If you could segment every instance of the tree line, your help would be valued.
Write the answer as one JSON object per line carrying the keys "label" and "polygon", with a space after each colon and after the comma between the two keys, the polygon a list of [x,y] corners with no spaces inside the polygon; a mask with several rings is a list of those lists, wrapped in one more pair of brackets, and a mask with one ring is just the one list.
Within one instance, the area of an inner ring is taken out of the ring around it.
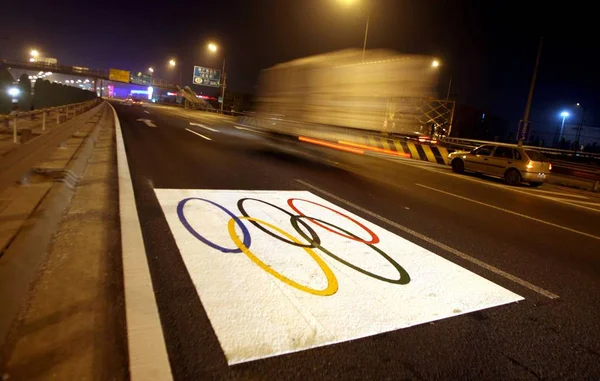
{"label": "tree line", "polygon": [[20,91],[17,104],[18,111],[26,111],[82,102],[95,99],[97,95],[95,92],[51,82],[47,80],[37,79],[32,87],[32,83],[27,74],[25,73],[20,76],[18,83],[15,84],[12,76],[7,69],[0,69],[0,113],[8,113],[15,108],[11,98],[8,94],[8,89],[13,86],[17,87]]}

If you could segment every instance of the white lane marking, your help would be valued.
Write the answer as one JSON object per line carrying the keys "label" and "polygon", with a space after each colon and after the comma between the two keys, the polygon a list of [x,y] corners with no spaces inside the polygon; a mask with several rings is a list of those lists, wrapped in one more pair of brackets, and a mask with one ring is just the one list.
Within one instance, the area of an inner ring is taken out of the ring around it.
{"label": "white lane marking", "polygon": [[197,132],[190,129],[185,128],[187,129],[186,130],[190,132],[207,140],[212,140],[212,139],[199,133],[197,133]]}
{"label": "white lane marking", "polygon": [[569,200],[568,202],[580,204],[586,205],[590,205],[600,207],[600,203],[598,202],[589,201],[575,200]]}
{"label": "white lane marking", "polygon": [[129,364],[130,380],[135,381],[154,380],[172,380],[172,376],[163,333],[151,278],[131,179],[120,122],[113,106],[109,104],[113,112],[116,134],[119,186],[119,205],[124,285]]}
{"label": "white lane marking", "polygon": [[580,195],[567,193],[561,192],[552,191],[536,189],[533,189],[529,191],[533,194],[538,193],[542,193],[558,195],[575,198],[589,199],[590,198],[582,195]]}
{"label": "white lane marking", "polygon": [[474,203],[485,206],[524,218],[538,222],[574,233],[598,240],[600,240],[600,237],[595,235],[583,232],[564,226],[560,225],[533,217],[490,204],[475,200],[448,192],[421,184],[415,182],[415,185],[434,191],[445,194],[450,196],[468,201]]}
{"label": "white lane marking", "polygon": [[548,200],[582,209],[583,209],[595,212],[600,212],[600,210],[582,205],[575,204],[566,200],[560,198],[538,194],[535,194],[532,190],[526,191],[504,185],[496,184],[490,181],[476,179],[463,174],[464,175],[457,174],[444,170],[441,168],[430,168],[423,166],[419,166],[402,162],[402,164],[423,169],[432,172],[454,177],[455,178],[473,182],[493,187],[507,191],[510,191],[525,194],[531,196]]}
{"label": "white lane marking", "polygon": [[244,130],[261,134],[266,134],[265,132],[256,130],[251,128],[243,127],[238,125],[234,125],[235,128],[240,130]]}
{"label": "white lane marking", "polygon": [[147,119],[140,118],[136,120],[144,123],[149,127],[157,127],[151,120]]}
{"label": "white lane marking", "polygon": [[144,110],[145,113],[150,114],[150,112],[146,110]]}
{"label": "white lane marking", "polygon": [[596,203],[586,202],[578,200],[566,200],[554,197],[549,197],[549,199],[565,204],[571,205],[580,208],[596,212],[600,212],[600,209],[592,207],[589,207],[581,204],[594,205],[597,207],[600,207],[600,204]]}
{"label": "white lane marking", "polygon": [[546,297],[552,299],[557,299],[559,296],[529,282],[482,261],[440,242],[393,221],[386,218],[335,195],[302,180],[296,179],[296,181],[339,202],[347,205],[363,213],[383,222],[430,244],[438,247],[445,251],[470,262],[520,285]]}
{"label": "white lane marking", "polygon": [[[520,296],[372,222],[366,220],[310,191],[286,191],[198,189],[154,189],[187,270],[229,365],[365,337],[523,300]],[[294,247],[291,243],[305,243],[312,239],[290,226],[290,216],[294,212],[293,199],[301,212],[347,232],[360,240],[379,240],[372,248],[381,253],[370,252],[365,244],[313,224],[309,228],[329,251],[329,255],[307,248]],[[228,217],[240,214],[244,207],[257,226],[242,216],[236,221]],[[277,237],[287,239],[288,244],[260,230],[257,225],[269,230]],[[242,251],[237,255],[223,255],[223,251],[235,252]],[[242,208],[240,201],[251,196]],[[241,283],[245,287],[231,287]]]}
{"label": "white lane marking", "polygon": [[216,129],[211,128],[199,123],[192,122],[188,123],[191,125],[200,127],[208,130],[214,132],[220,132]]}

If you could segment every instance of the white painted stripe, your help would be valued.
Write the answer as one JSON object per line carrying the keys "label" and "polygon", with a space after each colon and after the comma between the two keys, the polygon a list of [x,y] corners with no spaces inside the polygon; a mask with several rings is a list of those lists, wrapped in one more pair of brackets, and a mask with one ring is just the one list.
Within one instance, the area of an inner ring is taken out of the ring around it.
{"label": "white painted stripe", "polygon": [[564,226],[560,225],[533,217],[513,211],[486,203],[458,195],[438,189],[421,184],[415,183],[415,185],[434,191],[481,205],[485,206],[524,218],[561,229],[577,234],[581,235],[598,240],[600,240],[600,237],[587,233],[583,232]]}
{"label": "white painted stripe", "polygon": [[[498,188],[507,191],[515,192],[539,198],[557,202],[566,205],[568,205],[595,212],[599,212],[599,210],[570,202],[566,200],[555,197],[547,196],[540,194],[534,194],[535,190],[530,190],[526,191],[505,185],[497,184],[490,181],[476,179],[463,174],[457,174],[450,171],[449,167],[434,164],[431,168],[423,166],[422,169],[432,172],[454,177],[460,179]],[[411,163],[396,161],[402,164],[417,167]]]}
{"label": "white painted stripe", "polygon": [[234,125],[235,128],[240,130],[244,130],[261,134],[266,134],[265,132],[257,130],[251,128],[241,127],[243,126]]}
{"label": "white painted stripe", "polygon": [[118,174],[119,178],[119,203],[124,284],[126,318],[128,345],[130,380],[134,381],[157,380],[172,381],[172,376],[156,301],[149,269],[131,178],[120,123],[116,112],[110,103],[113,112],[116,132]]}
{"label": "white painted stripe", "polygon": [[296,179],[296,181],[335,200],[351,207],[383,222],[430,244],[440,248],[460,258],[468,261],[498,275],[544,296],[551,299],[557,299],[559,296],[518,277],[504,271],[449,246],[395,222],[366,209],[304,181]]}
{"label": "white painted stripe", "polygon": [[586,205],[590,205],[598,207],[600,207],[600,203],[598,202],[587,201],[575,200],[570,200],[567,202],[573,203]]}
{"label": "white painted stripe", "polygon": [[[600,204],[576,200],[565,200],[560,198],[554,197],[548,197],[548,198],[563,204],[566,204],[574,206],[580,208],[596,212],[600,212],[600,209],[597,208],[600,207]],[[582,205],[582,204],[590,205],[594,205],[597,207],[595,208]]]}
{"label": "white painted stripe", "polygon": [[197,132],[190,129],[185,128],[187,129],[186,130],[190,132],[207,140],[212,140],[212,139],[199,133],[197,133]]}
{"label": "white painted stripe", "polygon": [[542,193],[558,195],[575,198],[589,199],[590,198],[582,195],[580,195],[567,193],[561,192],[552,191],[536,189],[533,189],[529,191],[532,193]]}
{"label": "white painted stripe", "polygon": [[150,112],[146,110],[144,110],[145,113],[150,114]]}
{"label": "white painted stripe", "polygon": [[216,129],[215,129],[208,127],[205,125],[199,123],[191,122],[188,124],[200,127],[213,132],[220,132]]}

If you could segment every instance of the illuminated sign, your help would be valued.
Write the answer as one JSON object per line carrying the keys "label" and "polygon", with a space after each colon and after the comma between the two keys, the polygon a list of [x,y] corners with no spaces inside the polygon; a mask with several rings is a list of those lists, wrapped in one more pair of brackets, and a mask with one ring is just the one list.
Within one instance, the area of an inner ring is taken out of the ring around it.
{"label": "illuminated sign", "polygon": [[109,72],[109,79],[112,81],[116,81],[120,82],[129,83],[130,79],[130,72],[125,70],[113,69],[111,68]]}
{"label": "illuminated sign", "polygon": [[220,80],[221,74],[220,70],[198,66],[194,66],[193,77],[193,83],[197,85],[207,86],[212,87],[220,87]]}

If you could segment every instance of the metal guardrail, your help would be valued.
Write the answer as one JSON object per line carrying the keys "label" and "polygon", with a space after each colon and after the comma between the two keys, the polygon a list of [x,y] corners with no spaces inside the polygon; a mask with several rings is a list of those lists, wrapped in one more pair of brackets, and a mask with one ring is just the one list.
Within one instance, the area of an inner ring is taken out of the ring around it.
{"label": "metal guardrail", "polygon": [[13,143],[18,144],[19,142],[18,136],[19,120],[27,118],[34,118],[40,114],[42,119],[41,123],[42,131],[46,130],[49,113],[56,113],[56,123],[57,125],[61,123],[61,111],[63,111],[65,121],[71,117],[75,116],[99,103],[97,98],[93,100],[89,101],[58,106],[36,110],[23,112],[18,112],[6,115],[0,115],[0,121],[6,128],[12,125],[13,137]]}
{"label": "metal guardrail", "polygon": [[23,144],[16,149],[9,152],[0,158],[0,191],[20,180],[36,163],[43,159],[53,150],[59,145],[66,140],[81,127],[83,123],[92,117],[102,105],[100,99],[92,104],[88,102],[88,108],[79,115],[42,135]]}
{"label": "metal guardrail", "polygon": [[[531,146],[525,146],[527,148],[534,149],[542,153],[553,155],[573,156],[582,157],[587,157],[596,159],[600,159],[600,154],[586,152],[584,151],[578,151],[558,149],[545,147]],[[480,145],[487,144],[502,144],[501,142],[487,141],[470,139],[454,138],[448,137],[440,138],[440,142],[446,143],[452,145],[456,145],[461,146],[466,148],[469,147],[473,148]]]}
{"label": "metal guardrail", "polygon": [[[568,161],[552,159],[552,172],[558,174],[589,180],[594,182],[592,190],[597,192],[600,188],[600,167],[596,166],[570,162]],[[600,154],[580,152],[575,152],[571,150],[566,150],[532,146],[525,146],[523,147],[533,149],[552,157],[584,157],[594,159],[600,159]],[[447,138],[440,139],[440,143],[452,146],[457,146],[461,148],[472,148],[486,144],[498,144],[498,142],[486,141],[469,139],[451,138]]]}

